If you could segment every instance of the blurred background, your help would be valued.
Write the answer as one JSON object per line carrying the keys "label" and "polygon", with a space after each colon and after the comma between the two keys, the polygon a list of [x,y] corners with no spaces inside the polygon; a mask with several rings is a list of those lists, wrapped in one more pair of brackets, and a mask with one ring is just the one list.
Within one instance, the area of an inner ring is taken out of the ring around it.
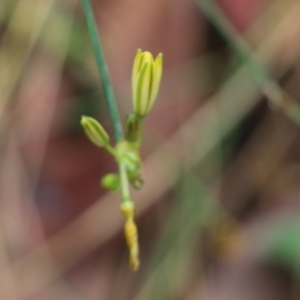
{"label": "blurred background", "polygon": [[7,300],[138,300],[167,299],[174,300],[271,300],[300,299],[300,193],[300,145],[299,141],[300,109],[297,103],[300,92],[300,2],[296,0],[155,0],[149,1],[127,0],[97,0],[91,1],[122,120],[132,111],[130,83],[132,64],[137,48],[150,51],[155,55],[164,52],[164,70],[160,92],[152,112],[146,119],[142,152],[146,184],[143,190],[132,194],[137,207],[137,218],[141,251],[141,267],[137,273],[129,270],[127,247],[122,232],[123,218],[119,210],[120,193],[106,193],[99,183],[102,176],[117,169],[116,163],[106,152],[90,143],[80,127],[80,115],[88,115],[98,119],[112,136],[112,129],[80,3],[76,0],[0,0],[0,299]]}

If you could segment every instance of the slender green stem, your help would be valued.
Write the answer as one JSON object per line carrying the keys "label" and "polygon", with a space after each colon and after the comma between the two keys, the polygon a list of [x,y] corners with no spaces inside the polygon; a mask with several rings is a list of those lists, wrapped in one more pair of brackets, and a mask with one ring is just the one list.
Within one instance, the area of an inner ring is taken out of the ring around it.
{"label": "slender green stem", "polygon": [[106,63],[104,57],[99,36],[94,18],[93,12],[90,4],[89,0],[81,0],[81,2],[85,16],[90,37],[96,61],[101,80],[106,102],[107,104],[109,113],[112,123],[116,142],[120,142],[124,139],[122,125],[119,115],[117,106],[114,94],[109,77]]}
{"label": "slender green stem", "polygon": [[114,148],[110,145],[106,145],[105,147],[107,151],[115,157],[116,157],[117,154],[115,148]]}
{"label": "slender green stem", "polygon": [[143,120],[140,120],[138,124],[137,140],[136,143],[138,149],[140,148],[142,143],[143,127]]}
{"label": "slender green stem", "polygon": [[127,201],[130,199],[129,189],[128,176],[127,178],[126,168],[125,164],[121,162],[119,162],[119,167],[120,177],[122,193],[122,200]]}

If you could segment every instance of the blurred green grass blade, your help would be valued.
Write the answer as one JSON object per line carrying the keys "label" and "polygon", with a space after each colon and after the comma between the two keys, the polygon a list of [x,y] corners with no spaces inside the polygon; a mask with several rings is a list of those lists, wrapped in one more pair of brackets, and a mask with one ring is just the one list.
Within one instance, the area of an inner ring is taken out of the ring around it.
{"label": "blurred green grass blade", "polygon": [[72,63],[79,64],[83,64],[86,60],[87,55],[89,54],[87,45],[84,36],[84,32],[78,21],[74,19],[73,12],[60,10],[56,10],[53,14],[51,18],[51,22],[46,25],[43,31],[43,35],[41,37],[41,41],[42,45],[47,51],[51,51],[54,55],[59,56],[61,55],[61,45],[65,37],[64,32],[64,28],[68,27],[68,25],[72,20],[72,26],[70,34],[67,52],[64,56]]}
{"label": "blurred green grass blade", "polygon": [[[21,78],[27,62],[36,45],[39,41],[43,30],[45,26],[50,20],[55,8],[56,0],[50,0],[45,2],[40,0],[33,1],[31,0],[16,1],[11,13],[9,12],[9,17],[2,36],[0,51],[0,64],[1,68],[0,79],[0,120],[4,112],[4,108],[10,99],[10,97],[15,90]],[[19,33],[23,39],[11,38],[16,35],[19,36]]]}
{"label": "blurred green grass blade", "polygon": [[263,85],[270,81],[270,77],[266,71],[262,66],[257,57],[254,56],[251,49],[247,44],[245,40],[239,35],[237,31],[228,20],[215,2],[214,0],[195,0],[198,5],[208,19],[215,27],[235,53],[241,61],[245,64],[249,71],[259,84]]}
{"label": "blurred green grass blade", "polygon": [[215,27],[226,41],[236,55],[246,67],[249,72],[259,85],[266,96],[275,107],[281,109],[284,114],[294,122],[300,126],[300,106],[274,81],[260,61],[255,55],[245,40],[232,25],[230,21],[226,17],[214,0],[195,0],[196,3],[208,19]]}
{"label": "blurred green grass blade", "polygon": [[275,225],[272,229],[266,231],[262,241],[266,241],[266,250],[267,258],[274,262],[275,264],[279,264],[292,270],[296,269],[300,273],[300,238],[299,240],[300,232],[300,220],[293,220],[285,221]]}
{"label": "blurred green grass blade", "polygon": [[201,260],[201,251],[195,246],[199,244],[199,238],[206,224],[210,221],[211,217],[215,210],[215,201],[213,201],[208,187],[202,183],[198,176],[191,172],[183,173],[182,181],[180,181],[178,191],[175,202],[172,207],[170,215],[168,218],[163,232],[157,243],[157,247],[153,256],[152,262],[150,264],[151,270],[144,286],[138,295],[135,299],[155,299],[159,300],[168,299],[173,299],[174,296],[180,294],[185,287],[180,284],[185,281],[185,276],[191,272],[189,263],[195,259],[195,252],[199,252],[197,255],[197,259]]}

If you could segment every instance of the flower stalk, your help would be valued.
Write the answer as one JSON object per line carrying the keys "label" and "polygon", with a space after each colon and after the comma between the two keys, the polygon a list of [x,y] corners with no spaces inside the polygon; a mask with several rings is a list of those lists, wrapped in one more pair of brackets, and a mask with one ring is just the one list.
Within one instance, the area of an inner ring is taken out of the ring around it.
{"label": "flower stalk", "polygon": [[142,140],[142,133],[143,119],[148,115],[152,108],[156,99],[162,75],[162,61],[163,57],[161,53],[154,60],[152,55],[149,51],[143,52],[138,50],[134,61],[132,77],[133,110],[135,111],[127,117],[126,126],[126,136],[124,138],[122,129],[109,80],[107,71],[96,29],[90,5],[88,0],[82,0],[82,4],[85,12],[97,63],[102,80],[111,119],[113,124],[116,143],[114,147],[111,145],[109,136],[101,124],[96,120],[87,116],[82,116],[81,124],[85,133],[91,142],[97,146],[105,148],[114,158],[119,167],[119,174],[108,174],[103,177],[101,181],[102,186],[112,191],[116,191],[121,189],[122,196],[120,205],[120,209],[125,218],[124,229],[124,233],[129,252],[129,264],[132,270],[137,271],[140,265],[139,256],[138,230],[134,218],[135,206],[130,196],[129,182],[135,189],[140,190],[144,185],[142,164],[139,152]]}
{"label": "flower stalk", "polygon": [[109,76],[108,71],[103,52],[98,32],[93,13],[89,0],[81,0],[81,2],[85,17],[89,34],[91,41],[94,54],[97,66],[101,81],[104,94],[110,117],[113,126],[114,134],[116,142],[120,142],[124,139],[122,126],[114,94]]}

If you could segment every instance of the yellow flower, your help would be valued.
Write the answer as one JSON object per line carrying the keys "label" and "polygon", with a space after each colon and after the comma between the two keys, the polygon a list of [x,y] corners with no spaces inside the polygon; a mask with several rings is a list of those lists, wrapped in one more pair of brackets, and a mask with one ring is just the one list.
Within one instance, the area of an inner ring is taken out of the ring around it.
{"label": "yellow flower", "polygon": [[154,103],[158,93],[159,88],[162,75],[163,56],[160,52],[154,61],[152,54],[148,51],[142,52],[142,50],[138,48],[134,61],[132,76],[132,85],[133,101],[134,111],[137,116],[142,118],[146,116],[150,111]]}

